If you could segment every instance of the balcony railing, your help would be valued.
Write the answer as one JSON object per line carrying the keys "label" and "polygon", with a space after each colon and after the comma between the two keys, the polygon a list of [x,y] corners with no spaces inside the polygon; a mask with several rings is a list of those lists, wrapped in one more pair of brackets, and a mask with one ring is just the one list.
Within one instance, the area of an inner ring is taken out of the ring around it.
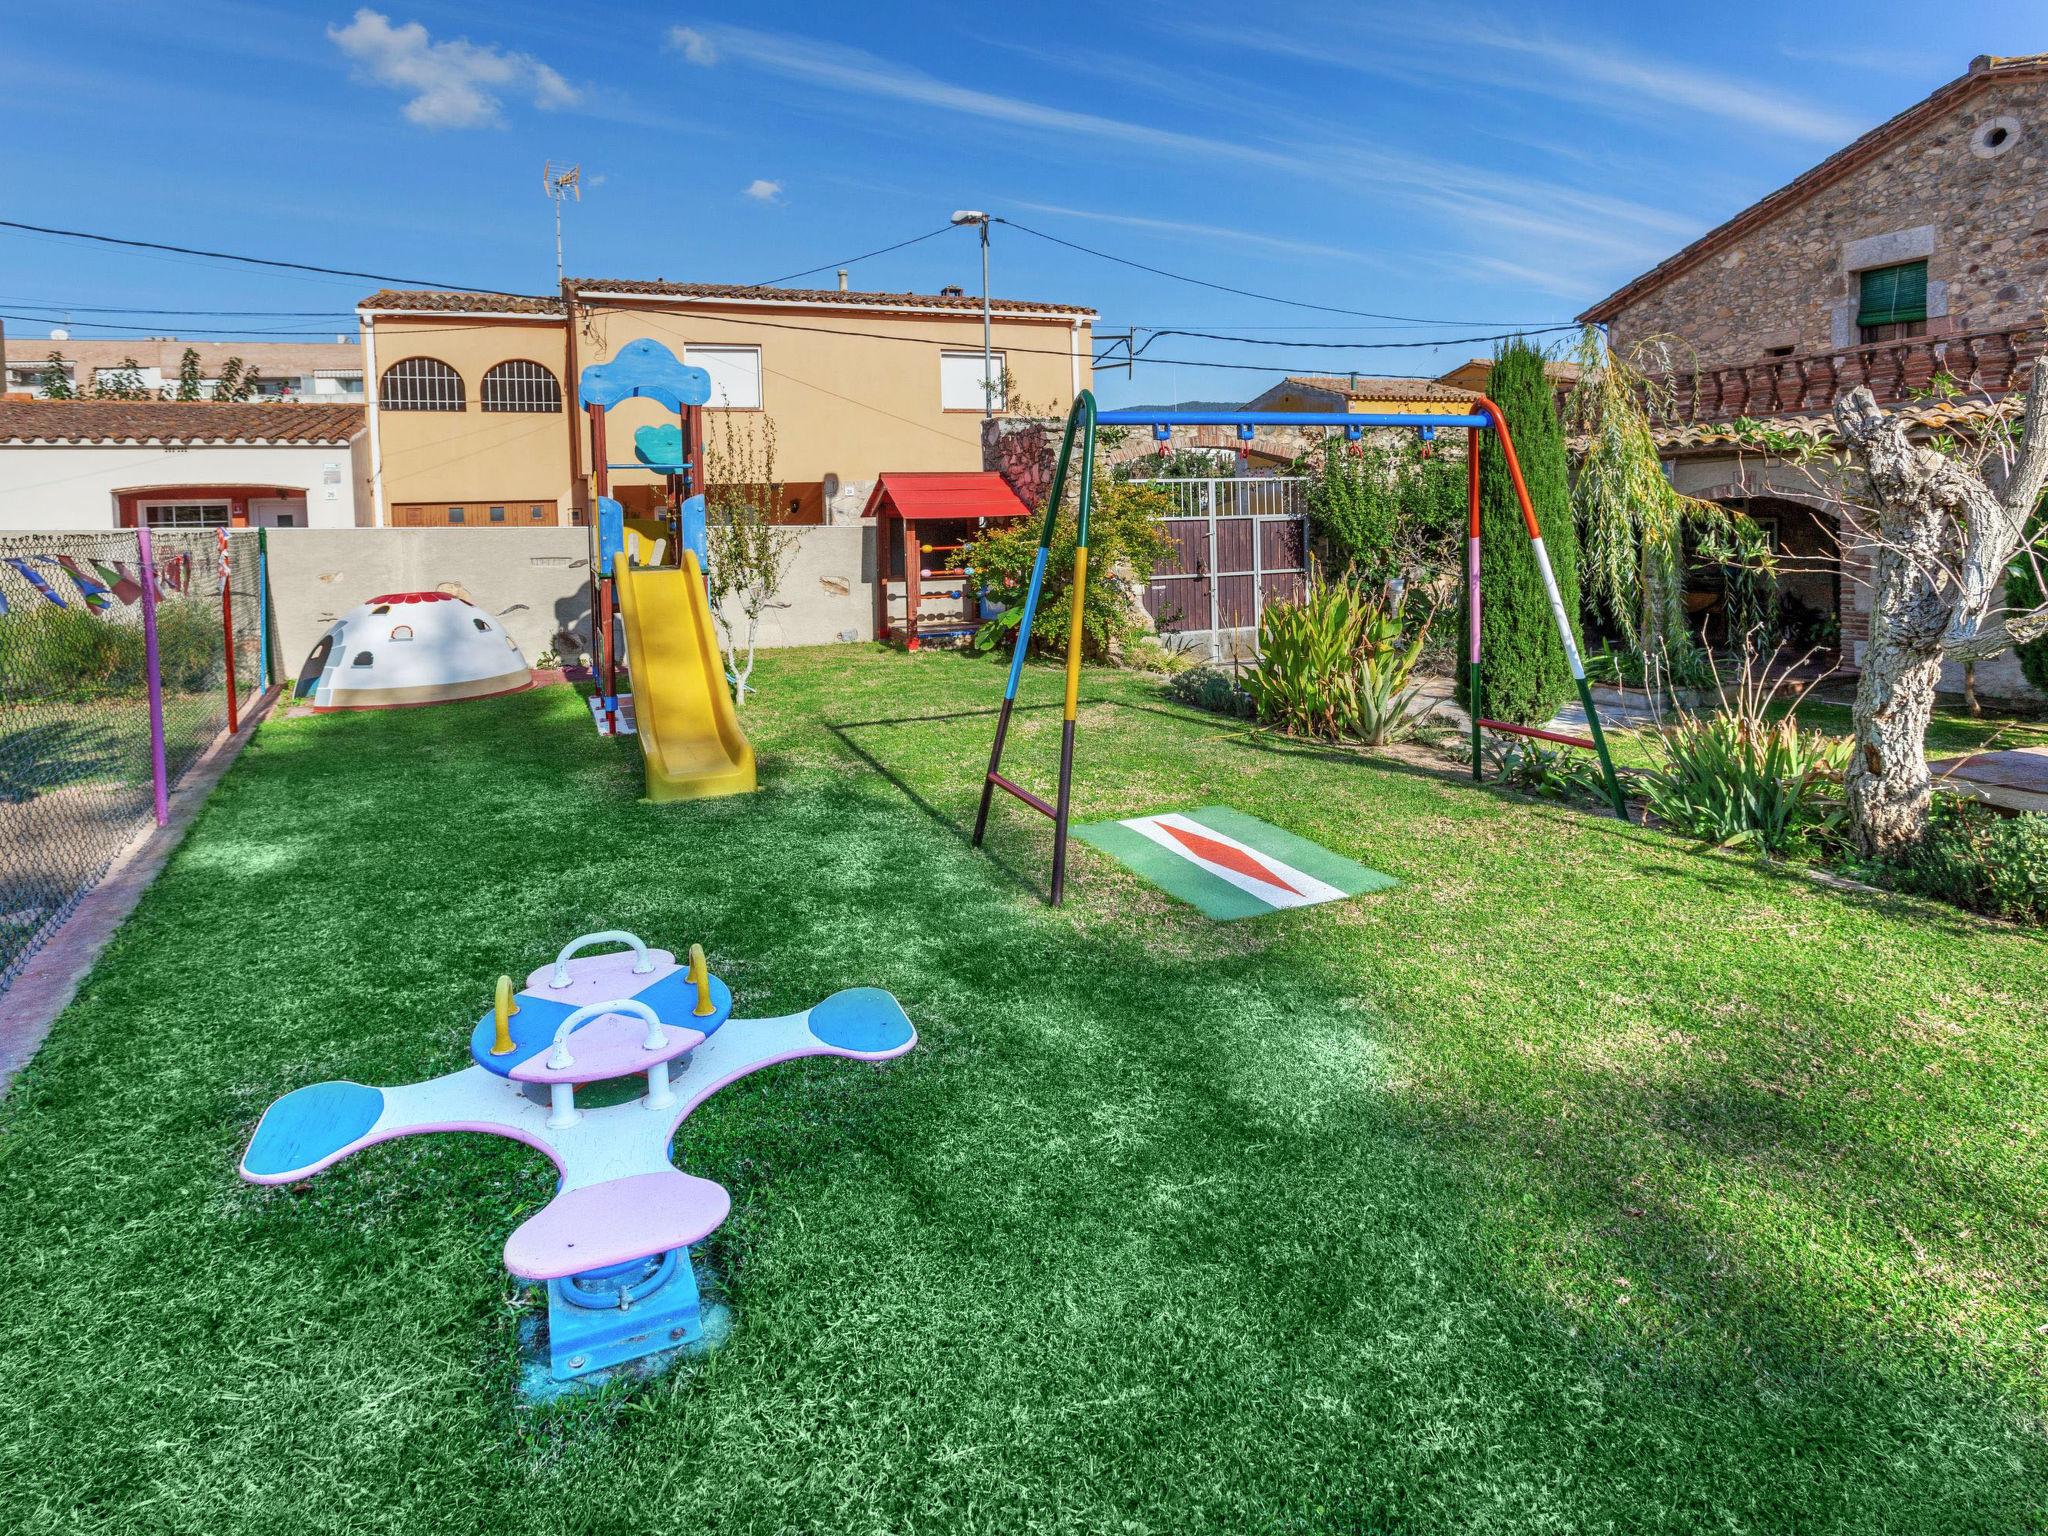
{"label": "balcony railing", "polygon": [[2024,386],[2034,362],[2044,351],[2041,329],[2010,328],[1858,344],[1821,352],[1761,359],[1751,363],[1708,367],[1675,380],[1674,420],[1706,421],[1830,410],[1839,395],[1866,385],[1880,404],[1900,404],[1928,390],[1938,375],[1954,380],[1958,388],[1998,395]]}

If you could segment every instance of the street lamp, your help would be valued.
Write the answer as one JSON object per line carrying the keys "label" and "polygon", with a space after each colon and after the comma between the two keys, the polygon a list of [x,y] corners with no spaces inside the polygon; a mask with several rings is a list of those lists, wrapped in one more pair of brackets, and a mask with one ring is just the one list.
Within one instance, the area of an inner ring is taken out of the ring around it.
{"label": "street lamp", "polygon": [[989,237],[991,217],[987,212],[975,210],[956,210],[949,220],[953,226],[979,225],[982,272],[982,314],[984,345],[984,366],[983,385],[985,417],[993,417],[996,383],[992,378],[992,354],[990,328],[989,271]]}

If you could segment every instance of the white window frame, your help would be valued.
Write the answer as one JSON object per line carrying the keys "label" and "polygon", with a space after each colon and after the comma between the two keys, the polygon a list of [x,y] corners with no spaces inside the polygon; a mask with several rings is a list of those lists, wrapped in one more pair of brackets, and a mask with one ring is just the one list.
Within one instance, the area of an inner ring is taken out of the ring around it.
{"label": "white window frame", "polygon": [[[745,344],[687,344],[685,350],[687,363],[704,369],[712,375],[712,395],[708,405],[714,409],[763,410],[763,375],[760,346]],[[745,387],[750,381],[751,392]]]}
{"label": "white window frame", "polygon": [[[224,528],[231,526],[233,509],[230,501],[221,499],[187,500],[169,498],[160,500],[144,500],[137,503],[138,522],[143,526],[152,528],[193,529]],[[191,518],[176,517],[160,518],[154,514],[164,513],[175,514],[187,512],[203,514],[215,511],[220,514],[217,522],[202,516]]]}
{"label": "white window frame", "polygon": [[[1002,385],[1006,374],[1006,352],[997,348],[987,354],[987,373],[983,374],[984,352],[980,349],[943,349],[940,354],[940,402],[942,411],[983,414],[992,402],[996,411],[1006,410],[1007,403]],[[997,387],[991,394],[984,386],[990,381]]]}

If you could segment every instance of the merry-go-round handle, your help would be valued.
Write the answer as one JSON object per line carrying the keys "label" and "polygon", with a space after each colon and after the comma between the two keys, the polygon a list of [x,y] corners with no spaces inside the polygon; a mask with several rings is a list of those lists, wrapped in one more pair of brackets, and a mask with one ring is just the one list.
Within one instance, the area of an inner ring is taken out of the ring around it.
{"label": "merry-go-round handle", "polygon": [[666,1042],[662,1021],[649,1005],[637,999],[618,999],[611,1001],[591,1004],[572,1013],[561,1022],[553,1038],[553,1049],[545,1064],[551,1069],[559,1070],[573,1065],[573,1059],[567,1047],[567,1037],[580,1024],[606,1014],[629,1014],[643,1019],[648,1027],[642,1048],[649,1051],[661,1048]]}
{"label": "merry-go-round handle", "polygon": [[584,934],[572,940],[562,948],[555,961],[549,985],[554,988],[563,988],[571,985],[571,978],[567,969],[567,962],[580,948],[599,943],[627,944],[632,948],[636,957],[632,970],[634,974],[647,974],[655,968],[644,941],[634,934],[621,930],[608,930]]}

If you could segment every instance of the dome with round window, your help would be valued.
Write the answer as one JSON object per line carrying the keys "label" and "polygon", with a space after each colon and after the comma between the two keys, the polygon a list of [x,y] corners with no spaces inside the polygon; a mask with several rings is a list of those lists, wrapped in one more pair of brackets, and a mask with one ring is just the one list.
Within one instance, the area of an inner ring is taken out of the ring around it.
{"label": "dome with round window", "polygon": [[319,710],[374,708],[444,702],[514,692],[532,686],[531,672],[517,645],[493,617],[460,594],[437,590],[384,594],[357,605],[337,620],[314,646],[298,676],[293,696]]}

